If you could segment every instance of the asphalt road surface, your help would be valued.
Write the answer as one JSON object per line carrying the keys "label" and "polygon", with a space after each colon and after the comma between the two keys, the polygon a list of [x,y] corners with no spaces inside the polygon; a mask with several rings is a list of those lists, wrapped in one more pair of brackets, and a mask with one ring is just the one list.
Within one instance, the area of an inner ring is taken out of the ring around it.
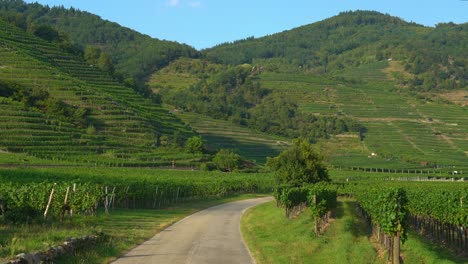
{"label": "asphalt road surface", "polygon": [[176,264],[180,263],[189,264],[206,264],[210,263],[223,264],[234,263],[232,264],[254,263],[250,254],[243,241],[240,231],[240,220],[242,213],[248,208],[266,202],[270,201],[274,198],[268,197],[233,202],[212,207],[189,216],[162,231],[149,240],[135,248],[114,262],[116,264],[132,264],[147,263]]}

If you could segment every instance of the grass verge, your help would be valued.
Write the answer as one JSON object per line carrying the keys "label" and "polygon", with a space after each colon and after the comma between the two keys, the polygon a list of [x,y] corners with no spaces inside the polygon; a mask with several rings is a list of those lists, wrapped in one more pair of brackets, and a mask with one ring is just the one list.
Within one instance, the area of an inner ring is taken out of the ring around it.
{"label": "grass verge", "polygon": [[459,264],[468,263],[468,258],[464,258],[460,256],[456,256],[448,250],[428,241],[428,240],[414,232],[409,232],[408,239],[405,244],[402,245],[401,249],[401,253],[404,263],[413,263],[436,264]]}
{"label": "grass verge", "polygon": [[308,209],[295,219],[286,219],[283,209],[277,208],[274,202],[264,204],[248,210],[241,220],[241,227],[245,240],[258,264],[265,263],[384,263],[378,257],[375,250],[369,241],[367,227],[360,221],[355,212],[354,201],[340,199],[336,211],[334,220],[322,236],[318,237],[313,233],[313,220]]}
{"label": "grass verge", "polygon": [[215,205],[232,201],[263,196],[254,194],[244,194],[220,198],[214,198],[190,202],[163,209],[151,210],[113,209],[108,216],[102,213],[94,217],[77,217],[72,220],[64,221],[64,223],[52,223],[40,225],[30,225],[14,226],[0,225],[0,262],[5,261],[19,253],[45,250],[50,246],[58,244],[71,237],[79,237],[99,232],[109,235],[109,240],[95,247],[86,249],[85,252],[79,252],[73,256],[68,255],[58,259],[56,263],[108,263],[128,250],[147,240],[161,230],[185,217],[198,211]]}
{"label": "grass verge", "polygon": [[[276,207],[274,202],[266,203],[250,209],[245,213],[241,221],[241,229],[245,240],[253,256],[258,264],[271,263],[385,263],[384,256],[376,251],[367,226],[360,219],[356,213],[354,200],[340,198],[333,221],[325,232],[323,236],[318,237],[313,234],[313,221],[308,209],[295,219],[289,219],[284,216],[284,210]],[[416,263],[421,264],[455,264],[468,263],[467,259],[459,256],[455,256],[447,250],[433,244],[419,235],[410,232],[408,239],[401,249],[403,263],[410,264]]]}

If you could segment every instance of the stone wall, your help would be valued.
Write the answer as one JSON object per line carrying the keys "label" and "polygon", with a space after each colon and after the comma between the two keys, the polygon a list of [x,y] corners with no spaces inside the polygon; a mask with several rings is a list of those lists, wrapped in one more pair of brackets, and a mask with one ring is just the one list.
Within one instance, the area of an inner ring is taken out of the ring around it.
{"label": "stone wall", "polygon": [[19,254],[13,259],[9,261],[3,264],[30,264],[51,263],[55,263],[54,260],[59,257],[68,254],[73,254],[80,250],[91,247],[99,242],[104,240],[106,236],[103,234],[97,234],[99,235],[86,236],[79,238],[71,238],[65,241],[60,245],[51,247],[46,251],[42,252],[24,253]]}

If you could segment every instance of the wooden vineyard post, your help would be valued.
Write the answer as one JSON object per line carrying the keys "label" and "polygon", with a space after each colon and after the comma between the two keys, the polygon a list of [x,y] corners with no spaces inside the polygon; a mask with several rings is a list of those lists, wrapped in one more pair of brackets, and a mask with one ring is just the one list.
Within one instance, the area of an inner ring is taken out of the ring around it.
{"label": "wooden vineyard post", "polygon": [[105,186],[105,202],[104,200],[105,214],[108,215],[109,213],[108,209],[109,203],[108,192],[108,188],[109,187]]}
{"label": "wooden vineyard post", "polygon": [[69,194],[70,188],[68,185],[67,188],[66,193],[64,201],[64,205],[67,205],[68,198]]}
{"label": "wooden vineyard post", "polygon": [[[314,229],[316,230],[314,230],[317,236],[319,235],[318,219],[317,215],[314,215]],[[317,198],[315,193],[313,196],[313,205],[316,206],[317,202]]]}
{"label": "wooden vineyard post", "polygon": [[386,239],[386,245],[388,252],[388,261],[393,264],[394,263],[393,260],[393,237],[392,237],[389,235],[385,235]]}
{"label": "wooden vineyard post", "polygon": [[50,207],[50,205],[52,201],[55,187],[56,183],[54,183],[54,186],[51,191],[49,198],[44,214],[44,219],[48,218],[47,217],[48,212]]}
{"label": "wooden vineyard post", "polygon": [[[74,195],[76,192],[76,183],[73,184],[73,190],[72,188]],[[70,208],[70,217],[73,217],[73,208]]]}
{"label": "wooden vineyard post", "polygon": [[110,205],[111,205],[114,210],[115,206],[115,192],[116,188],[114,185],[111,195]]}
{"label": "wooden vineyard post", "polygon": [[68,213],[70,215],[71,208],[70,207],[68,204],[68,200],[70,188],[70,186],[67,186],[66,194],[64,199],[64,203],[61,209],[61,220],[62,222],[64,218],[66,213]]}
{"label": "wooden vineyard post", "polygon": [[393,248],[393,264],[400,264],[400,232],[397,232],[395,236],[394,235]]}

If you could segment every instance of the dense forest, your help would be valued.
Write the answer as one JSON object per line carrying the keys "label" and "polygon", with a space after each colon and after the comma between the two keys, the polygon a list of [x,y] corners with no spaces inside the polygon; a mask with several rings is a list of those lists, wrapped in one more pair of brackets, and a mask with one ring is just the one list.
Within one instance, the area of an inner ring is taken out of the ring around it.
{"label": "dense forest", "polygon": [[[257,71],[251,66],[246,64],[217,70],[211,77],[205,76],[202,80],[186,89],[175,89],[171,87],[163,87],[158,90],[164,101],[182,110],[200,113],[214,118],[228,120],[240,125],[249,127],[260,131],[292,138],[299,137],[307,138],[312,141],[347,132],[354,132],[365,133],[365,128],[355,121],[349,118],[332,115],[326,116],[300,112],[295,101],[284,93],[263,88],[257,80]],[[181,62],[173,69],[184,69]]]}
{"label": "dense forest", "polygon": [[396,60],[402,63],[406,71],[412,74],[410,78],[399,77],[400,84],[421,91],[435,91],[465,87],[468,77],[466,70],[468,63],[468,23],[458,25],[453,23],[438,24],[435,28],[426,27],[413,23],[409,23],[398,18],[372,11],[343,12],[337,16],[315,23],[280,33],[256,39],[252,37],[231,43],[227,43],[202,51],[203,55],[216,62],[235,65],[245,63],[257,65],[269,70],[292,72],[305,72],[319,74],[332,75],[348,68],[383,60]]}
{"label": "dense forest", "polygon": [[110,54],[116,72],[126,77],[134,77],[137,81],[142,81],[157,69],[167,65],[171,61],[182,56],[189,57],[197,56],[198,52],[190,46],[175,42],[158,40],[121,26],[116,23],[101,19],[99,16],[72,8],[68,9],[61,7],[50,7],[41,5],[37,3],[28,4],[20,0],[11,0],[9,1],[0,1],[0,17],[9,22],[32,33],[36,32],[40,27],[49,26],[56,30],[62,37],[66,37],[75,49],[83,51],[88,46],[94,46],[100,49],[106,54]]}

